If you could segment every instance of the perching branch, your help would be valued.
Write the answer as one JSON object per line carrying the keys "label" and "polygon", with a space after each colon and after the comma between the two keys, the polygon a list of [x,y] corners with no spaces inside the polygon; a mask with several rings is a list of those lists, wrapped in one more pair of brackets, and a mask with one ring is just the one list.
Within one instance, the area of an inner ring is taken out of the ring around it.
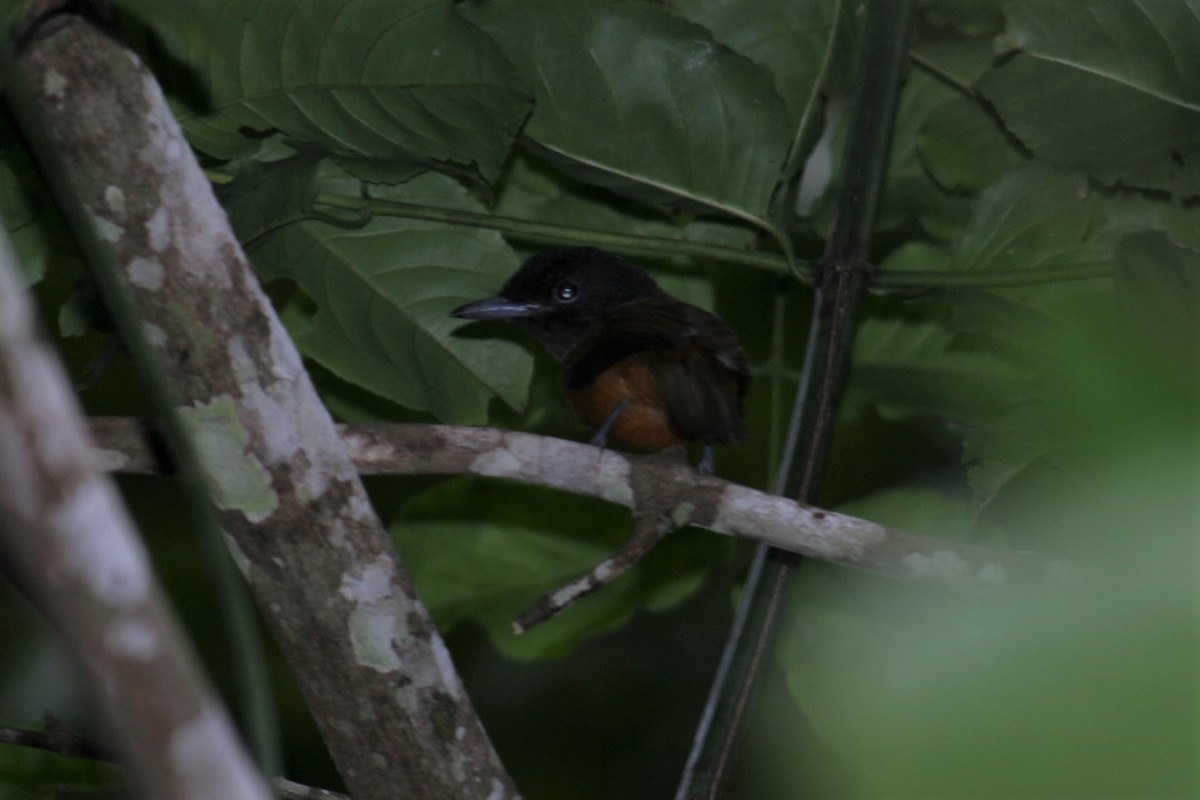
{"label": "perching branch", "polygon": [[148,557],[110,479],[94,468],[94,448],[66,372],[36,330],[32,303],[21,289],[8,241],[0,236],[0,565],[59,629],[78,658],[87,667],[119,751],[130,768],[132,780],[144,796],[172,800],[267,800],[267,787],[243,749],[227,713],[201,677],[150,568]]}
{"label": "perching branch", "polygon": [[168,443],[185,464],[195,454],[240,566],[299,683],[328,748],[356,800],[506,798],[516,795],[471,705],[442,641],[397,557],[294,347],[257,281],[155,80],[134,54],[79,15],[88,4],[60,4],[25,37],[17,64],[5,69],[4,84],[26,86],[32,101],[13,108],[79,238],[120,331],[154,391],[169,397]]}
{"label": "perching branch", "polygon": [[[1057,579],[1064,567],[1033,554],[993,549],[906,532],[835,512],[823,510],[696,472],[686,465],[651,456],[630,455],[545,436],[478,427],[381,423],[338,425],[342,443],[359,473],[372,475],[467,474],[506,479],[563,490],[635,508],[639,497],[656,497],[657,513],[668,516],[675,527],[688,524],[762,543],[790,552],[904,580],[968,589],[992,590],[1014,582]],[[99,448],[97,462],[116,472],[152,474],[167,468],[146,424],[131,418],[94,418],[91,426]]]}

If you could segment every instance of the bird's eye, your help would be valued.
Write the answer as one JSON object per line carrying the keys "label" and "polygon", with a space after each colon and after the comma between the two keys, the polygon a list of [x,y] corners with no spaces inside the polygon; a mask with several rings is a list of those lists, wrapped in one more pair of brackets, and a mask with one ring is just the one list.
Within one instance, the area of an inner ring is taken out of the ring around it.
{"label": "bird's eye", "polygon": [[561,303],[570,303],[576,300],[579,295],[579,288],[575,282],[568,280],[562,280],[554,286],[553,293],[555,300]]}

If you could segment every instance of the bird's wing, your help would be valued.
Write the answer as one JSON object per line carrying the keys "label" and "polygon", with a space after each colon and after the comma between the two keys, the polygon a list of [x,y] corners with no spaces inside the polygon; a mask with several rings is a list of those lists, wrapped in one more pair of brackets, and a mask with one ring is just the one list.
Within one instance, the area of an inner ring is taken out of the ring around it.
{"label": "bird's wing", "polygon": [[602,372],[632,355],[655,352],[656,356],[648,361],[657,378],[666,411],[673,425],[688,439],[734,443],[744,438],[741,402],[750,374],[747,358],[733,331],[713,314],[671,297],[637,299],[611,310],[588,333],[564,364],[564,385],[573,391],[587,388]]}

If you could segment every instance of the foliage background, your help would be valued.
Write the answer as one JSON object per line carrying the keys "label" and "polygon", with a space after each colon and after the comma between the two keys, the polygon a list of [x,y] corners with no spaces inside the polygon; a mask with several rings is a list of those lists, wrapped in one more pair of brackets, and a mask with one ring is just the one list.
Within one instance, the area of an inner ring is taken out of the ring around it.
{"label": "foliage background", "polygon": [[[849,393],[820,503],[911,530],[1057,554],[1087,564],[1082,578],[996,601],[967,601],[815,564],[804,565],[776,670],[739,776],[738,797],[1184,797],[1195,787],[1196,356],[1200,234],[1200,2],[927,0],[921,6],[872,256],[883,272],[860,329]],[[766,487],[800,367],[810,292],[787,274],[781,235],[801,262],[818,257],[835,208],[820,165],[836,164],[864,4],[829,0],[704,1],[494,0],[479,3],[283,0],[176,5],[130,0],[120,4],[132,40],[156,70],[253,260],[338,417],[502,425],[576,438],[586,435],[558,401],[553,365],[512,330],[451,320],[450,308],[491,292],[527,255],[548,242],[606,243],[615,232],[672,293],[716,310],[740,332],[755,364],[748,445],[719,454],[722,476]],[[632,575],[522,639],[507,624],[539,594],[594,563],[629,532],[623,512],[548,491],[468,479],[374,478],[371,491],[443,629],[503,759],[529,798],[663,797],[673,789],[726,630],[745,548],[697,530],[675,535]],[[48,319],[58,319],[64,355],[81,380],[108,342],[70,239],[11,124],[0,135],[0,210]],[[86,731],[92,718],[53,636],[7,587],[1,597],[0,724],[30,725],[45,709]],[[165,580],[220,684],[229,678],[213,593],[169,479],[122,479]],[[0,750],[0,797],[114,795],[112,774],[6,748]],[[282,665],[276,663],[290,778],[330,786],[337,781]],[[82,393],[92,414],[145,413],[132,368],[119,357]],[[807,161],[797,216],[777,201]]]}

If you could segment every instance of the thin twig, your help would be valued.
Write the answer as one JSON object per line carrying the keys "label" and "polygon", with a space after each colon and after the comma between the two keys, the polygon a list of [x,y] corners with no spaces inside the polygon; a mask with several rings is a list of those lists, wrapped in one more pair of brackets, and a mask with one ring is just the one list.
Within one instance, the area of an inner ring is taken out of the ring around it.
{"label": "thin twig", "polygon": [[670,532],[677,527],[666,515],[642,512],[634,515],[634,534],[609,557],[578,578],[553,591],[546,593],[513,623],[513,629],[516,634],[523,634],[538,624],[548,620],[588,595],[609,584],[632,568]]}

